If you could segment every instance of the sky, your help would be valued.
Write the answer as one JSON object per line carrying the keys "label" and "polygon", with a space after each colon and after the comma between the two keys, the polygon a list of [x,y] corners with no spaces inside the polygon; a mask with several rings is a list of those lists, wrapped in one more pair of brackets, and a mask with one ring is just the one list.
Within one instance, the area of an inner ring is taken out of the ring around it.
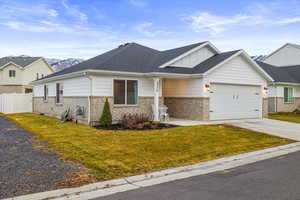
{"label": "sky", "polygon": [[20,55],[39,56],[50,58],[90,58],[117,47],[122,43],[134,42],[160,50],[170,49],[202,41],[209,41],[222,51],[227,51],[239,49],[244,49],[251,55],[268,54],[287,42],[300,44],[300,0],[278,0],[274,1],[266,0],[182,0],[0,0],[0,56]]}

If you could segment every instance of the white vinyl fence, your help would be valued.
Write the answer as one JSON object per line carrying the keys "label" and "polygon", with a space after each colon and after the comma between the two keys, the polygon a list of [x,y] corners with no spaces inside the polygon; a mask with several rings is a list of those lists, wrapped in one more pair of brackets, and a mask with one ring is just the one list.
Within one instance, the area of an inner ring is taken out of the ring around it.
{"label": "white vinyl fence", "polygon": [[32,99],[33,97],[31,93],[29,94],[0,94],[0,112],[5,114],[20,113],[28,112],[32,112],[32,107],[33,107],[32,103]]}

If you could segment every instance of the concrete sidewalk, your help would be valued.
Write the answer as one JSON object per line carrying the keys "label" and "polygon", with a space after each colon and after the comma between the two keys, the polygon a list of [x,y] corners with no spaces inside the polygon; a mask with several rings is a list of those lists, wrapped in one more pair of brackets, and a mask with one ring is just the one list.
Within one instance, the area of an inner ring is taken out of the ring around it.
{"label": "concrete sidewalk", "polygon": [[229,121],[225,123],[227,124],[247,129],[260,132],[284,138],[291,139],[296,141],[300,141],[300,124],[298,123],[294,123],[283,121],[268,119],[264,118],[266,119],[254,121],[253,120],[249,120],[233,121],[231,122]]}

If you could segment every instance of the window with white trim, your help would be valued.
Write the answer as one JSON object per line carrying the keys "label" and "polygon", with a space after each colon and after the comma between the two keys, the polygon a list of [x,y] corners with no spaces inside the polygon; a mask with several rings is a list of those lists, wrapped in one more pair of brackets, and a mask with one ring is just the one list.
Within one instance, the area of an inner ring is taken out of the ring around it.
{"label": "window with white trim", "polygon": [[47,101],[48,97],[48,93],[49,89],[48,91],[48,85],[44,85],[44,99],[43,97],[44,101]]}
{"label": "window with white trim", "polygon": [[119,105],[136,105],[138,102],[138,81],[136,80],[114,80],[113,84],[114,90],[114,104]]}
{"label": "window with white trim", "polygon": [[9,70],[9,77],[16,77],[16,71],[14,70]]}
{"label": "window with white trim", "polygon": [[63,93],[63,84],[61,83],[56,83],[56,103],[62,103]]}
{"label": "window with white trim", "polygon": [[292,103],[294,100],[293,92],[293,88],[289,87],[284,87],[284,102],[287,103]]}

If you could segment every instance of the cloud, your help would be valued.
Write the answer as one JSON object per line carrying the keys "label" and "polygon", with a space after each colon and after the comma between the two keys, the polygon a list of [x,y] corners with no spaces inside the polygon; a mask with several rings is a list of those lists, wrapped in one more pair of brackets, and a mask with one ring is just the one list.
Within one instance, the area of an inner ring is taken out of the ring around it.
{"label": "cloud", "polygon": [[240,14],[230,17],[213,15],[207,12],[202,12],[202,13],[183,19],[189,22],[190,22],[190,26],[195,32],[199,32],[203,30],[207,30],[211,31],[212,34],[219,33],[223,32],[228,26],[241,23],[244,21],[249,19],[249,16],[245,15],[240,15]]}
{"label": "cloud", "polygon": [[88,17],[84,12],[80,11],[78,7],[73,5],[69,4],[69,1],[67,0],[62,0],[62,4],[65,9],[66,9],[68,13],[74,17],[78,17],[81,22],[84,22],[88,20]]}
{"label": "cloud", "polygon": [[242,12],[231,15],[226,16],[218,15],[207,12],[198,12],[187,17],[182,18],[183,21],[186,22],[193,31],[198,33],[201,32],[208,32],[212,35],[216,35],[231,29],[244,27],[257,26],[257,25],[264,26],[281,26],[300,22],[300,16],[299,14],[300,10],[294,9],[292,7],[299,7],[300,5],[296,4],[292,4],[287,7],[283,3],[276,1],[278,2],[272,2],[268,4],[255,3],[245,8]]}
{"label": "cloud", "polygon": [[170,32],[169,32],[161,30],[153,30],[153,23],[151,22],[143,22],[145,23],[137,24],[134,28],[135,30],[140,33],[147,37],[154,37],[160,35],[168,35],[172,33]]}
{"label": "cloud", "polygon": [[129,0],[129,3],[134,6],[139,7],[145,7],[149,4],[145,1],[143,0]]}
{"label": "cloud", "polygon": [[53,17],[57,17],[59,15],[57,11],[53,9],[49,9],[48,12],[49,16]]}
{"label": "cloud", "polygon": [[21,4],[14,1],[12,1],[6,4],[0,4],[0,11],[1,9],[0,15],[0,19],[10,19],[23,18],[27,18],[32,17],[30,18],[39,17],[56,17],[59,15],[58,11],[54,9],[48,8],[48,6],[43,4],[29,5],[31,6]]}
{"label": "cloud", "polygon": [[289,18],[283,19],[278,21],[278,24],[288,24],[299,23],[300,21],[300,15],[299,17]]}

